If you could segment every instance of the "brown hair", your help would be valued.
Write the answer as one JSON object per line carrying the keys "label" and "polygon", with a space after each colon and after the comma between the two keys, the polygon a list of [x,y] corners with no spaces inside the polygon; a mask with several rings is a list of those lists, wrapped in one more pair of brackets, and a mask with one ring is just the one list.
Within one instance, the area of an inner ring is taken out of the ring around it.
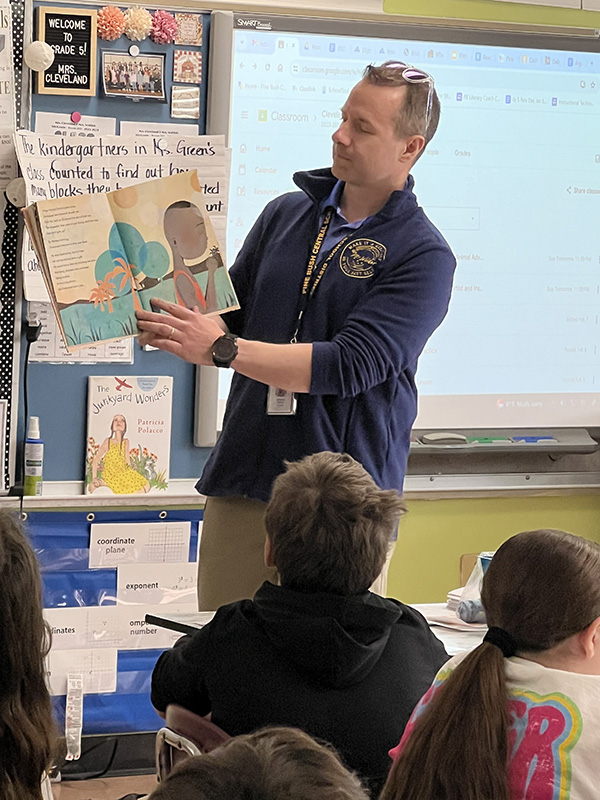
{"label": "brown hair", "polygon": [[33,551],[15,518],[7,512],[0,512],[0,661],[2,673],[0,684],[0,752],[3,756],[0,771],[0,797],[4,800],[41,800],[41,782],[44,771],[48,768],[55,740],[55,734],[50,696],[46,685],[44,659],[50,647],[49,631],[42,615],[41,585],[37,562]]}
{"label": "brown hair", "polygon": [[419,155],[419,157],[433,137],[438,127],[440,115],[440,102],[431,77],[431,100],[428,124],[427,124],[427,110],[430,86],[429,82],[425,81],[415,83],[407,81],[402,77],[403,70],[397,66],[398,61],[387,61],[379,66],[369,65],[365,68],[363,75],[365,80],[375,85],[396,87],[403,86],[407,88],[405,99],[398,111],[396,121],[397,136],[423,135],[425,139],[425,146]]}
{"label": "brown hair", "polygon": [[272,556],[283,586],[299,591],[355,595],[365,593],[383,569],[391,537],[405,508],[397,491],[380,489],[362,466],[347,454],[322,452],[305,457],[300,462],[286,463],[286,472],[278,476],[274,483],[271,499],[267,507],[265,522],[272,549]]}
{"label": "brown hair", "polygon": [[273,727],[233,738],[209,753],[184,760],[151,796],[151,800],[255,800],[368,800],[368,796],[357,776],[345,769],[332,747],[317,742],[301,730]]}
{"label": "brown hair", "polygon": [[[392,768],[380,800],[483,800],[509,800],[508,767],[509,722],[504,658],[498,646],[485,642],[465,657],[443,683],[416,723],[400,756]],[[600,614],[600,547],[595,543],[562,531],[545,529],[521,533],[506,541],[494,555],[483,580],[481,596],[489,626],[500,627],[513,638],[520,653],[546,650],[588,627]]]}

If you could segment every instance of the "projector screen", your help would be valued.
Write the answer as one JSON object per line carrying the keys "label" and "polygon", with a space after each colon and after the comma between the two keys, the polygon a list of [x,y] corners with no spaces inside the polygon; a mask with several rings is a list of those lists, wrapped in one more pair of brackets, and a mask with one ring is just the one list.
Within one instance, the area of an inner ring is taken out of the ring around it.
{"label": "projector screen", "polygon": [[[209,132],[227,132],[233,153],[226,257],[231,265],[247,232],[268,200],[294,188],[292,172],[331,164],[331,135],[339,124],[341,106],[366,65],[392,59],[408,62],[432,74],[443,107],[437,134],[413,170],[417,199],[453,248],[458,263],[450,312],[421,355],[417,377],[420,411],[414,428],[598,427],[600,416],[600,232],[600,45],[596,38],[534,35],[290,17],[261,17],[216,11],[212,23],[209,116]],[[225,375],[220,391],[222,407],[228,381]]]}

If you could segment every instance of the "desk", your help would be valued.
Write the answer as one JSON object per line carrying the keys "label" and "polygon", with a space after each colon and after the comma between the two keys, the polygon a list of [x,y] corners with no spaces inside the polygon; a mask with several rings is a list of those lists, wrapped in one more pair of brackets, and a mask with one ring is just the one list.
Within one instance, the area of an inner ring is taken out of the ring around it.
{"label": "desk", "polygon": [[[413,607],[422,613],[428,621],[433,632],[443,643],[449,655],[453,656],[460,652],[473,649],[480,644],[486,631],[479,627],[475,629],[464,631],[441,626],[427,618],[432,615],[437,616],[447,608],[443,602],[438,604],[415,604]],[[169,613],[166,606],[164,611],[161,615],[153,614],[147,614],[145,619],[148,624],[154,625],[187,634],[192,634],[209,622],[216,612]]]}

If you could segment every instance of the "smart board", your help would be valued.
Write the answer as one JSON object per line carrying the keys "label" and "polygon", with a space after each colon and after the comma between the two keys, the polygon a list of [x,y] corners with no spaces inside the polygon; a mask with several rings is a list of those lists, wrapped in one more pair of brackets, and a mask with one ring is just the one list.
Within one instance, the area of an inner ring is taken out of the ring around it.
{"label": "smart board", "polygon": [[257,215],[270,199],[294,188],[292,172],[330,164],[332,135],[339,123],[341,105],[367,64],[391,59],[409,62],[433,75],[443,112],[437,134],[413,170],[417,199],[454,249],[458,263],[452,301],[446,320],[425,346],[418,368],[419,413],[416,428],[597,427],[600,409],[600,238],[597,231],[600,208],[600,44],[594,36],[575,38],[470,30],[288,17],[264,17],[216,11],[213,22],[208,124],[210,132],[227,131],[232,151],[231,196],[227,246],[230,264]]}

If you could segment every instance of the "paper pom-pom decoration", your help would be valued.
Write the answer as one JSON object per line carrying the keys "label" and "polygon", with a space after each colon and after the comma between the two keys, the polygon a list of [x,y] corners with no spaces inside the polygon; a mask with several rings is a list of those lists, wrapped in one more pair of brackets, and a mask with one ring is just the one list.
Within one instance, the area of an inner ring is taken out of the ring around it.
{"label": "paper pom-pom decoration", "polygon": [[125,14],[125,22],[124,33],[131,41],[141,41],[147,38],[152,27],[152,16],[148,10],[140,7],[130,7]]}
{"label": "paper pom-pom decoration", "polygon": [[112,6],[105,6],[99,12],[97,18],[97,31],[99,38],[109,41],[114,41],[119,38],[123,34],[125,26],[125,15],[118,7]]}
{"label": "paper pom-pom decoration", "polygon": [[26,188],[24,179],[22,178],[15,178],[8,183],[5,190],[7,199],[10,203],[18,208],[23,208],[26,204]]}
{"label": "paper pom-pom decoration", "polygon": [[173,41],[177,28],[177,24],[174,15],[166,11],[160,9],[155,11],[153,15],[152,28],[150,33],[150,37],[156,44],[167,44]]}
{"label": "paper pom-pom decoration", "polygon": [[48,43],[41,41],[32,41],[25,49],[23,58],[26,64],[33,72],[40,72],[45,70],[51,66],[54,60],[54,52]]}

